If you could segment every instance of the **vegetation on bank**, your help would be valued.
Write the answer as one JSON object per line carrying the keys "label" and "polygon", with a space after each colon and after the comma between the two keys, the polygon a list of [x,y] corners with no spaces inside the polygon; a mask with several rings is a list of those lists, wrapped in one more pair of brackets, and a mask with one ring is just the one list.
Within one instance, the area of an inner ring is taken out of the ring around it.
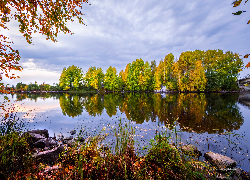
{"label": "vegetation on bank", "polygon": [[[120,121],[119,126],[115,129],[116,141],[114,151],[111,151],[112,148],[108,146],[100,146],[100,142],[103,140],[100,136],[91,137],[83,142],[77,141],[70,147],[67,147],[58,160],[54,164],[54,170],[44,171],[50,167],[46,164],[38,163],[31,154],[32,150],[29,143],[29,138],[27,134],[25,135],[20,131],[18,121],[14,119],[9,118],[2,122],[0,139],[1,143],[0,153],[1,157],[0,166],[0,179],[23,179],[23,177],[30,179],[153,179],[197,179],[216,178],[216,171],[205,163],[199,161],[194,157],[186,155],[179,150],[176,146],[169,144],[172,133],[165,132],[157,134],[151,142],[151,146],[146,154],[142,156],[137,155],[134,147],[135,143],[134,138],[134,130],[128,123],[123,126]],[[82,135],[79,132],[79,137]]]}
{"label": "vegetation on bank", "polygon": [[236,81],[239,73],[243,67],[243,63],[238,54],[228,51],[224,53],[222,50],[209,50],[205,51],[199,50],[189,51],[181,53],[180,58],[174,60],[174,56],[170,52],[157,66],[155,60],[150,63],[141,59],[137,59],[131,63],[127,64],[125,70],[121,70],[118,75],[115,67],[110,66],[106,71],[106,73],[103,72],[102,68],[90,67],[86,73],[82,73],[82,69],[73,65],[63,69],[58,83],[52,86],[44,83],[40,85],[31,83],[29,84],[18,83],[13,89],[17,91],[59,91],[63,90],[78,91],[82,90],[85,91],[96,90],[101,91],[105,90],[112,91],[150,91],[159,90],[164,86],[167,90],[178,91],[206,91],[237,90],[238,86]]}

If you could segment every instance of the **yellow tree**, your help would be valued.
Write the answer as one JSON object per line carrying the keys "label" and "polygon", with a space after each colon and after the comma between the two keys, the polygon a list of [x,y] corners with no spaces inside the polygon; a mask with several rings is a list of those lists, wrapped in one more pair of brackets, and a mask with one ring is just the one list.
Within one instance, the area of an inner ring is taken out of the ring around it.
{"label": "yellow tree", "polygon": [[90,67],[85,75],[84,79],[85,83],[86,86],[90,88],[93,88],[99,90],[103,87],[102,86],[104,76],[103,72],[101,68],[97,68],[94,66],[95,67]]}
{"label": "yellow tree", "polygon": [[160,61],[159,65],[157,66],[154,74],[155,82],[155,88],[156,90],[160,90],[161,89],[162,81],[162,73],[163,69],[162,71],[164,65],[163,61]]}
{"label": "yellow tree", "polygon": [[199,61],[196,61],[195,70],[191,72],[190,81],[190,90],[193,91],[204,91],[206,88],[206,84],[207,80],[206,78],[204,69],[202,65],[202,61],[201,60],[197,60]]}
{"label": "yellow tree", "polygon": [[164,61],[161,60],[157,68],[156,67],[155,78],[155,89],[159,90],[160,88],[161,90],[161,85],[166,86],[167,89],[174,89],[172,74],[173,68],[174,57],[172,53],[169,54],[164,57]]}
{"label": "yellow tree", "polygon": [[[32,42],[32,33],[38,32],[42,34],[47,36],[47,40],[49,39],[56,43],[56,39],[55,39],[60,31],[73,34],[66,25],[66,21],[74,21],[74,16],[78,19],[80,24],[84,24],[81,16],[84,14],[76,8],[82,8],[82,2],[88,3],[88,0],[74,0],[70,1],[60,0],[0,0],[0,27],[8,30],[7,23],[12,19],[18,20],[19,24],[19,30],[23,35],[28,43],[31,44]],[[17,65],[20,58],[18,50],[14,50],[9,43],[14,43],[8,39],[10,38],[0,34],[0,71],[1,69],[0,78],[1,82],[3,73],[9,79],[16,78],[15,74],[9,75],[10,70],[17,70],[21,71],[22,67]],[[0,83],[0,93],[4,87],[3,83]]]}
{"label": "yellow tree", "polygon": [[147,91],[145,90],[149,91],[152,91],[154,87],[153,77],[150,65],[146,60],[146,63],[142,66],[140,70],[139,80],[138,84],[139,83],[140,90]]}

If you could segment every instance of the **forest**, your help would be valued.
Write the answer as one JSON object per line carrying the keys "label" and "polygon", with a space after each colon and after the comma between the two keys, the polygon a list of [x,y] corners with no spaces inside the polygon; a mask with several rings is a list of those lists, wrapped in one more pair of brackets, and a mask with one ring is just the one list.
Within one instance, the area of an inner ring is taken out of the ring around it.
{"label": "forest", "polygon": [[101,67],[90,67],[86,73],[83,73],[81,68],[73,65],[63,69],[58,83],[54,84],[53,86],[44,83],[38,86],[37,82],[28,84],[19,83],[13,88],[17,91],[73,91],[88,90],[109,91],[148,91],[161,90],[164,86],[166,90],[175,91],[205,91],[238,90],[237,79],[238,76],[243,67],[243,62],[237,53],[233,53],[229,51],[223,53],[223,51],[218,49],[219,50],[209,50],[205,51],[199,50],[182,52],[179,59],[175,59],[172,53],[165,56],[164,60],[162,59],[157,66],[155,60],[150,62],[145,62],[140,58],[126,65],[125,69],[120,71],[118,75],[116,68],[111,66],[104,73]]}

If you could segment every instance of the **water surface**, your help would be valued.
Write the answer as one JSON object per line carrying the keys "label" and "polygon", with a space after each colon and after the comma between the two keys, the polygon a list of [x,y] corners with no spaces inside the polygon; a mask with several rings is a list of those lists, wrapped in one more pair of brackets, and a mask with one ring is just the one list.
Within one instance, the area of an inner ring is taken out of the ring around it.
{"label": "water surface", "polygon": [[150,139],[154,138],[155,134],[162,131],[166,131],[172,134],[172,140],[178,143],[193,144],[197,146],[203,153],[211,151],[225,155],[237,161],[237,165],[246,171],[250,171],[250,159],[249,155],[250,147],[249,143],[250,133],[250,94],[228,93],[212,93],[206,94],[202,93],[172,94],[136,93],[130,93],[88,94],[74,94],[52,93],[35,94],[30,93],[26,94],[20,94],[6,95],[0,94],[0,101],[4,102],[4,96],[8,96],[10,100],[9,106],[14,106],[15,116],[26,123],[25,130],[36,129],[48,129],[50,136],[70,136],[69,132],[75,129],[77,133],[75,136],[82,131],[81,135],[87,137],[91,134],[97,134],[102,131],[103,134],[108,133],[110,134],[104,142],[114,146],[115,140],[114,132],[121,122],[123,127],[128,124],[136,129],[134,138],[136,141],[136,148],[138,152],[142,154],[147,151],[142,149],[148,145]]}

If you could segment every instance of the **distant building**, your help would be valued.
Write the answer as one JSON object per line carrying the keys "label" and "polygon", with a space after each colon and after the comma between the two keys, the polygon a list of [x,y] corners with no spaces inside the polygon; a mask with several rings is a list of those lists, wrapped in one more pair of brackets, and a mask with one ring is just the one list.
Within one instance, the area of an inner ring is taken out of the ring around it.
{"label": "distant building", "polygon": [[246,90],[250,90],[250,86],[246,86],[246,84],[250,85],[250,76],[246,76],[248,77],[243,77],[245,78],[240,79],[237,81],[238,83],[239,88],[246,89]]}

